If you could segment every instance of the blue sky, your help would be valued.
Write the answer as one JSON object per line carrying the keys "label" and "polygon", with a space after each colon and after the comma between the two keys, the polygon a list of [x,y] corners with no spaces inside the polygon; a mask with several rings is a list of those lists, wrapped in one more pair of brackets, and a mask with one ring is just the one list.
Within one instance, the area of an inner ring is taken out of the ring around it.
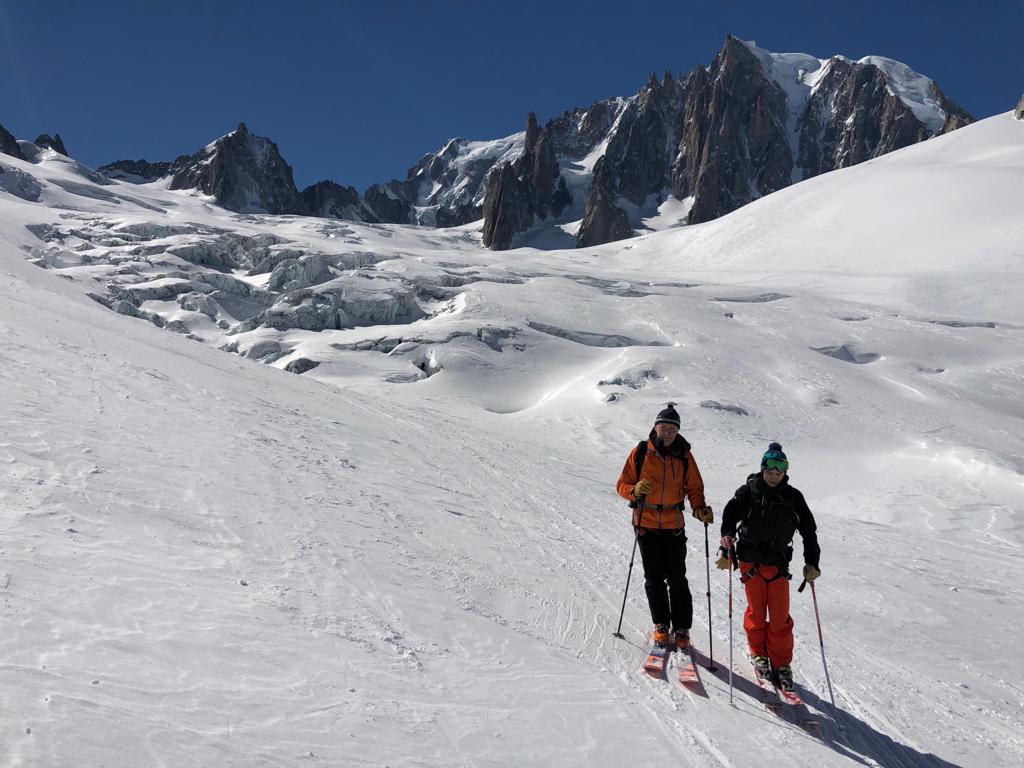
{"label": "blue sky", "polygon": [[837,52],[853,58],[874,54],[898,59],[937,81],[947,95],[979,118],[1012,109],[1024,90],[1024,1],[936,2],[719,2],[491,1],[369,2],[133,0],[116,2],[0,0],[0,123],[20,139],[60,131],[72,155],[93,167],[118,159],[166,160],[194,151],[245,121],[252,132],[272,138],[293,168],[300,188],[326,177],[363,190],[372,182],[405,177],[406,168],[453,136],[490,140],[522,129],[528,111],[534,111],[542,123],[566,109],[611,96],[635,94],[650,72],[686,73],[698,64],[709,64],[729,32],[773,51],[800,51],[824,58]]}

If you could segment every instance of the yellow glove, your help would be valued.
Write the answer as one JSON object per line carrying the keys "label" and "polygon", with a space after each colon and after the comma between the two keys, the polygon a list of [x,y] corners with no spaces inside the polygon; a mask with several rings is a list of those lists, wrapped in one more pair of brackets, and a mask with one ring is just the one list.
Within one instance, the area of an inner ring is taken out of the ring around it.
{"label": "yellow glove", "polygon": [[650,480],[646,479],[642,479],[634,486],[633,493],[634,497],[638,498],[646,495],[652,490],[652,484]]}
{"label": "yellow glove", "polygon": [[720,556],[716,559],[715,564],[718,569],[723,570],[729,570],[730,566],[730,560],[727,552],[720,550]]}
{"label": "yellow glove", "polygon": [[705,524],[712,524],[714,521],[714,516],[712,508],[706,505],[693,510],[693,515],[696,519]]}
{"label": "yellow glove", "polygon": [[815,566],[807,564],[803,569],[803,577],[808,583],[812,583],[821,575],[821,571]]}

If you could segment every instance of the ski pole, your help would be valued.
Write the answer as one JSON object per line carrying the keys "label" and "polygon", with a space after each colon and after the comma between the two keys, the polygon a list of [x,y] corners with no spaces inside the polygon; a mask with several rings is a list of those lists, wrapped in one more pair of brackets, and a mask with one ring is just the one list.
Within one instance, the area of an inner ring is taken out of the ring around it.
{"label": "ski pole", "polygon": [[706,593],[708,605],[709,655],[709,663],[707,667],[712,672],[718,670],[713,659],[713,647],[712,624],[710,581],[710,567],[708,523],[704,523],[705,533],[706,575],[707,573],[707,589]]}
{"label": "ski pole", "polygon": [[634,544],[628,569],[627,578],[617,630],[612,635],[618,638],[624,639],[621,630],[631,577],[638,542],[639,530],[643,512],[644,503],[644,499],[642,498],[637,502],[639,510],[637,525],[634,531]]}
{"label": "ski pole", "polygon": [[729,675],[730,697],[730,704],[733,704],[733,565],[732,546],[730,545],[726,554],[729,559],[729,578],[728,601],[729,629]]}
{"label": "ski pole", "polygon": [[822,631],[816,596],[815,586],[812,580],[810,584],[817,625],[823,665],[830,696],[834,718],[836,715],[836,706],[825,657]]}

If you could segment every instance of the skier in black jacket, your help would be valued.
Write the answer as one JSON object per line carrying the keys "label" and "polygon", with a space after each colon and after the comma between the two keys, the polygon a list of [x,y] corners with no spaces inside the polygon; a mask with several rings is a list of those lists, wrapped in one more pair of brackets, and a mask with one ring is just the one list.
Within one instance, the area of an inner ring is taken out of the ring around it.
{"label": "skier in black jacket", "polygon": [[721,530],[722,556],[715,562],[718,568],[729,569],[729,553],[733,552],[747,599],[744,626],[753,663],[759,674],[765,677],[774,674],[781,687],[792,689],[793,621],[790,615],[789,564],[793,554],[792,539],[798,530],[803,540],[804,578],[811,583],[820,575],[819,564],[820,549],[817,542],[815,520],[801,492],[788,483],[789,462],[779,443],[771,443],[761,459],[761,472],[749,475],[746,484],[738,489],[723,511]]}

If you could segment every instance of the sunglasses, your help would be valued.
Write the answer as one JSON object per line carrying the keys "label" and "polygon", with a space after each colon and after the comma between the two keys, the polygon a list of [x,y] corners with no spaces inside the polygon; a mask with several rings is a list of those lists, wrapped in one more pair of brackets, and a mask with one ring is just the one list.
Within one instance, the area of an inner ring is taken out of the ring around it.
{"label": "sunglasses", "polygon": [[765,468],[771,470],[775,470],[783,472],[787,471],[789,465],[787,460],[781,459],[770,458],[765,460]]}

